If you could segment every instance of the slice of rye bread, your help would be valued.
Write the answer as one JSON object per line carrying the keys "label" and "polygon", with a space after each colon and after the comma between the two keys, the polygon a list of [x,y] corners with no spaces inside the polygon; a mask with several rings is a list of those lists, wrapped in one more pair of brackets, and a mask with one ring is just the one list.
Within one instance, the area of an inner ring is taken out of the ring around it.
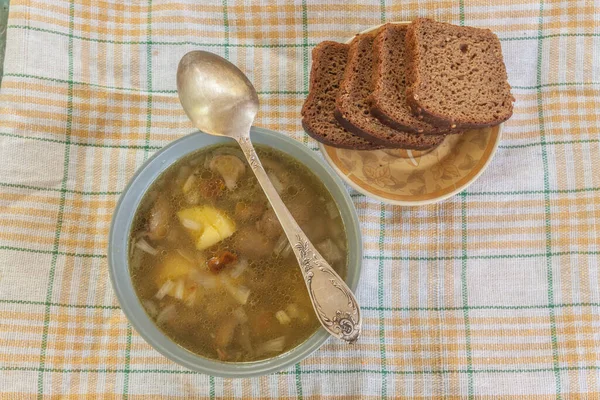
{"label": "slice of rye bread", "polygon": [[319,142],[335,147],[359,150],[371,150],[383,148],[382,146],[350,133],[339,124],[334,115],[335,101],[344,72],[347,61],[348,51],[348,45],[329,41],[323,41],[312,50],[312,66],[310,75],[309,92],[301,111],[303,127],[308,134]]}
{"label": "slice of rye bread", "polygon": [[424,121],[413,114],[407,103],[405,75],[406,71],[405,56],[405,36],[408,25],[386,24],[380,30],[373,44],[373,92],[368,100],[371,105],[371,113],[380,120],[393,128],[426,135],[438,135],[448,133],[451,124],[446,123],[435,125]]}
{"label": "slice of rye bread", "polygon": [[444,140],[445,135],[428,135],[416,134],[394,129],[384,124],[371,114],[369,105],[367,101],[368,97],[372,92],[373,53],[372,48],[375,34],[358,35],[351,43],[348,56],[348,61],[343,79],[340,85],[340,89],[337,97],[335,115],[339,123],[349,131],[373,142],[388,146],[401,147],[407,149],[426,149],[439,144]]}
{"label": "slice of rye bread", "polygon": [[407,101],[413,112],[433,124],[441,124],[448,123],[459,128],[477,128],[499,124],[512,116],[514,99],[511,94],[499,39],[488,29],[456,26],[419,17],[409,25],[406,36],[407,62]]}

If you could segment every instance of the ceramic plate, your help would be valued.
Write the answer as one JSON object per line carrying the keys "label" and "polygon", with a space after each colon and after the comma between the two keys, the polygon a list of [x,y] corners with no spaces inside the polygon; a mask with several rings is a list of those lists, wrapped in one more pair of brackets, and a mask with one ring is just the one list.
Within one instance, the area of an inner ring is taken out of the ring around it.
{"label": "ceramic plate", "polygon": [[[459,135],[449,135],[436,149],[424,151],[389,149],[370,151],[361,151],[341,149],[319,144],[320,149],[326,160],[333,168],[348,184],[361,193],[386,203],[401,205],[420,205],[438,202],[452,196],[466,188],[478,178],[492,159],[500,140],[502,124],[494,127],[468,131]],[[366,33],[381,27],[377,26],[360,33]],[[408,22],[398,22],[398,24],[408,24]]]}

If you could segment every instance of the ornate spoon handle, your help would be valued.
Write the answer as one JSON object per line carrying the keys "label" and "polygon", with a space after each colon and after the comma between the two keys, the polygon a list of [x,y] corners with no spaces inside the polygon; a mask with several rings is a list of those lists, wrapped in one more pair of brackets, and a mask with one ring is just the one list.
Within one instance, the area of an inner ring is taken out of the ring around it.
{"label": "ornate spoon handle", "polygon": [[267,175],[258,157],[252,144],[248,134],[237,139],[253,171],[256,176],[281,224],[299,263],[314,308],[318,318],[325,329],[332,335],[350,343],[356,341],[361,331],[361,318],[359,306],[353,294],[344,281],[322,257],[298,225],[278,194]]}

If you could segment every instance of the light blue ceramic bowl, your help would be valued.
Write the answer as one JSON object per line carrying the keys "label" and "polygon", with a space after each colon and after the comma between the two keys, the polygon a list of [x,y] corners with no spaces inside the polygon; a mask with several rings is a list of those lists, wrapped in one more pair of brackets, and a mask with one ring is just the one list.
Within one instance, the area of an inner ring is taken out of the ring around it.
{"label": "light blue ceramic bowl", "polygon": [[[263,375],[279,371],[296,363],[305,358],[315,351],[330,337],[323,328],[319,329],[306,341],[292,350],[273,358],[254,362],[236,363],[228,363],[205,358],[192,353],[172,341],[157,328],[145,311],[136,294],[130,277],[127,257],[129,237],[135,213],[145,193],[156,179],[170,166],[183,157],[199,149],[221,143],[232,143],[231,139],[211,136],[203,133],[196,133],[184,137],[172,143],[159,151],[138,170],[121,196],[114,213],[109,237],[108,258],[110,275],[113,287],[122,309],[136,331],[155,349],[166,357],[179,364],[193,370],[212,375],[224,377],[250,377]],[[359,223],[353,204],[340,178],[310,149],[298,142],[283,135],[266,129],[253,127],[251,133],[253,143],[270,146],[290,155],[308,167],[326,186],[337,203],[346,229],[348,244],[348,260],[346,281],[352,290],[356,289],[359,278],[362,260],[362,242]]]}

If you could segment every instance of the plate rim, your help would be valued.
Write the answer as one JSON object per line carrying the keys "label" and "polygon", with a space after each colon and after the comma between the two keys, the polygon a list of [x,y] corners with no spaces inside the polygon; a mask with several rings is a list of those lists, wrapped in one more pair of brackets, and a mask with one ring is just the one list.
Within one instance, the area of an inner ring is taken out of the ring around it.
{"label": "plate rim", "polygon": [[[466,189],[478,179],[488,167],[495,155],[501,140],[504,123],[497,125],[498,131],[495,141],[487,159],[484,163],[479,171],[469,180],[460,186],[449,192],[430,199],[420,200],[396,200],[383,197],[371,192],[357,184],[339,169],[337,165],[330,157],[326,148],[336,148],[322,143],[318,143],[319,149],[324,158],[329,165],[338,175],[343,181],[359,193],[387,204],[405,206],[417,206],[438,203],[451,197]],[[378,29],[384,25],[388,24],[405,25],[412,23],[409,21],[396,21],[376,25],[361,31],[344,42],[345,44],[349,44],[357,35],[368,33]],[[361,151],[359,150],[350,150],[353,151]]]}

